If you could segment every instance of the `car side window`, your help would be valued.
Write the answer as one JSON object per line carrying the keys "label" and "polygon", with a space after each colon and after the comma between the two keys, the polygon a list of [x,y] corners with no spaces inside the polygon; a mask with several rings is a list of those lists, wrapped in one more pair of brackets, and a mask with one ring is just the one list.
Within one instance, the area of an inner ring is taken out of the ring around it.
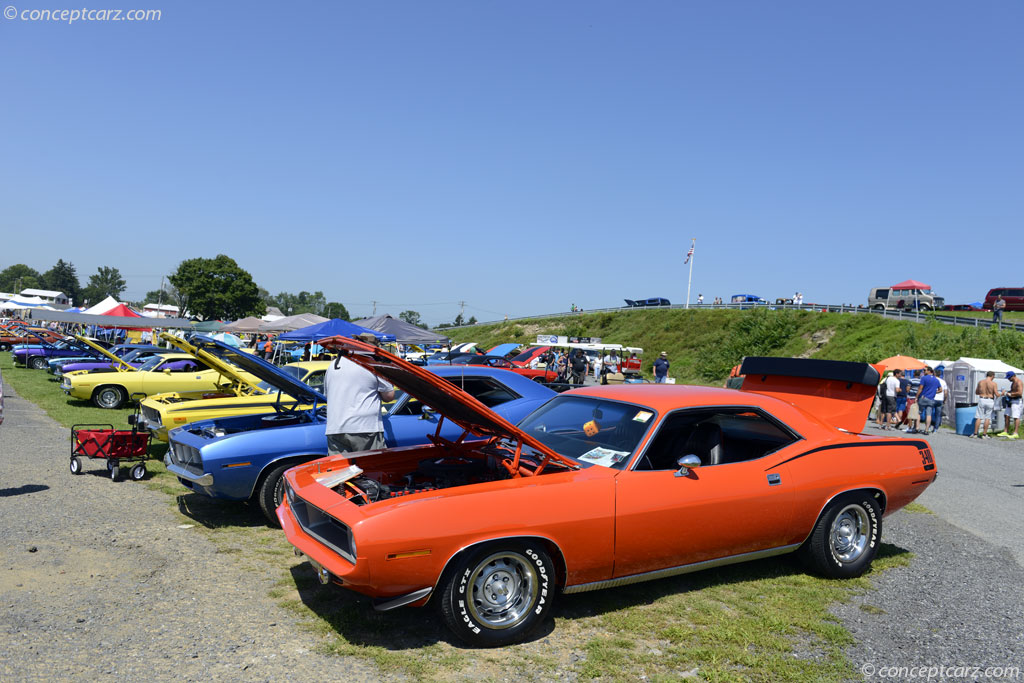
{"label": "car side window", "polygon": [[649,445],[637,463],[635,470],[676,470],[678,459],[686,455],[696,455],[705,467],[743,462],[763,457],[796,441],[797,436],[757,408],[733,407],[686,410],[678,411],[665,417]]}
{"label": "car side window", "polygon": [[324,383],[325,371],[318,371],[310,374],[305,383],[312,388],[323,391]]}

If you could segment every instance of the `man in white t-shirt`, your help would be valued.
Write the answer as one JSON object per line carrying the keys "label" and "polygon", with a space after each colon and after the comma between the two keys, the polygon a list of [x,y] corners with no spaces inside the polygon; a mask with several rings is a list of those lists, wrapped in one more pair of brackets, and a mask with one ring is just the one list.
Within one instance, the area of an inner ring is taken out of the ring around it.
{"label": "man in white t-shirt", "polygon": [[935,408],[935,421],[932,427],[932,433],[936,432],[941,424],[944,399],[949,387],[942,376],[942,370],[939,370],[935,373],[940,385],[934,399],[936,403]]}
{"label": "man in white t-shirt", "polygon": [[[329,367],[324,376],[324,393],[327,398],[327,422],[326,429],[329,455],[334,455],[347,452],[358,452],[385,448],[381,407],[382,402],[393,401],[395,392],[393,386],[365,368],[339,355]],[[365,334],[357,337],[362,341],[376,344],[376,338],[371,335]]]}
{"label": "man in white t-shirt", "polygon": [[903,374],[903,370],[895,370],[885,379],[885,390],[882,409],[884,423],[882,429],[889,429],[892,424],[893,418],[897,415],[896,400],[896,396],[900,387],[900,378]]}
{"label": "man in white t-shirt", "polygon": [[602,379],[601,384],[607,384],[607,375],[611,373],[618,373],[620,360],[615,350],[613,348],[609,353],[604,356],[602,360],[602,369],[601,373]]}

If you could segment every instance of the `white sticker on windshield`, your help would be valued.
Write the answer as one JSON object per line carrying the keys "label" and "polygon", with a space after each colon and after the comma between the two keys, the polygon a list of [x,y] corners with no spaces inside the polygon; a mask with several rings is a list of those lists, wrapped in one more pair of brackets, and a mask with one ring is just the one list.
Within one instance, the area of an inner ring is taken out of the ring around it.
{"label": "white sticker on windshield", "polygon": [[653,415],[653,413],[648,411],[638,411],[634,417],[633,416],[633,421],[644,423],[648,422]]}
{"label": "white sticker on windshield", "polygon": [[630,451],[617,451],[601,447],[597,447],[579,456],[581,460],[608,467],[612,466],[619,463],[630,455]]}

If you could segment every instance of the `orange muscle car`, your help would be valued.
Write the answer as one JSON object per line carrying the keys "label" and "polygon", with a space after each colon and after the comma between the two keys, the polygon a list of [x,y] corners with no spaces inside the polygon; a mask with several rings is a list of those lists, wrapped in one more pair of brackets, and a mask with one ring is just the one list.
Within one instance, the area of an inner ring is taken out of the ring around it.
{"label": "orange muscle car", "polygon": [[523,640],[546,618],[557,594],[589,591],[797,551],[814,570],[830,577],[857,577],[868,568],[878,548],[883,517],[913,501],[936,477],[936,466],[928,442],[861,434],[879,377],[877,368],[866,364],[782,358],[747,358],[743,365],[741,390],[675,385],[616,385],[575,389],[553,398],[514,426],[444,380],[369,345],[338,337],[322,342],[382,376],[432,410],[486,440],[452,442],[436,436],[431,445],[332,456],[298,466],[286,472],[285,500],[276,512],[289,541],[310,560],[321,579],[370,596],[379,610],[438,601],[446,625],[471,645],[494,646]]}

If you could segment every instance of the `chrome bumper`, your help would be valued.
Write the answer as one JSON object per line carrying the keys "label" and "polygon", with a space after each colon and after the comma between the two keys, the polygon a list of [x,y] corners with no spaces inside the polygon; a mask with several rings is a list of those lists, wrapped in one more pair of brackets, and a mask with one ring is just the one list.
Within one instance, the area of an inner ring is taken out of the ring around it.
{"label": "chrome bumper", "polygon": [[165,466],[172,474],[186,480],[199,486],[206,487],[212,486],[214,482],[214,474],[208,473],[201,475],[197,475],[180,466],[173,463],[169,454],[164,457]]}

